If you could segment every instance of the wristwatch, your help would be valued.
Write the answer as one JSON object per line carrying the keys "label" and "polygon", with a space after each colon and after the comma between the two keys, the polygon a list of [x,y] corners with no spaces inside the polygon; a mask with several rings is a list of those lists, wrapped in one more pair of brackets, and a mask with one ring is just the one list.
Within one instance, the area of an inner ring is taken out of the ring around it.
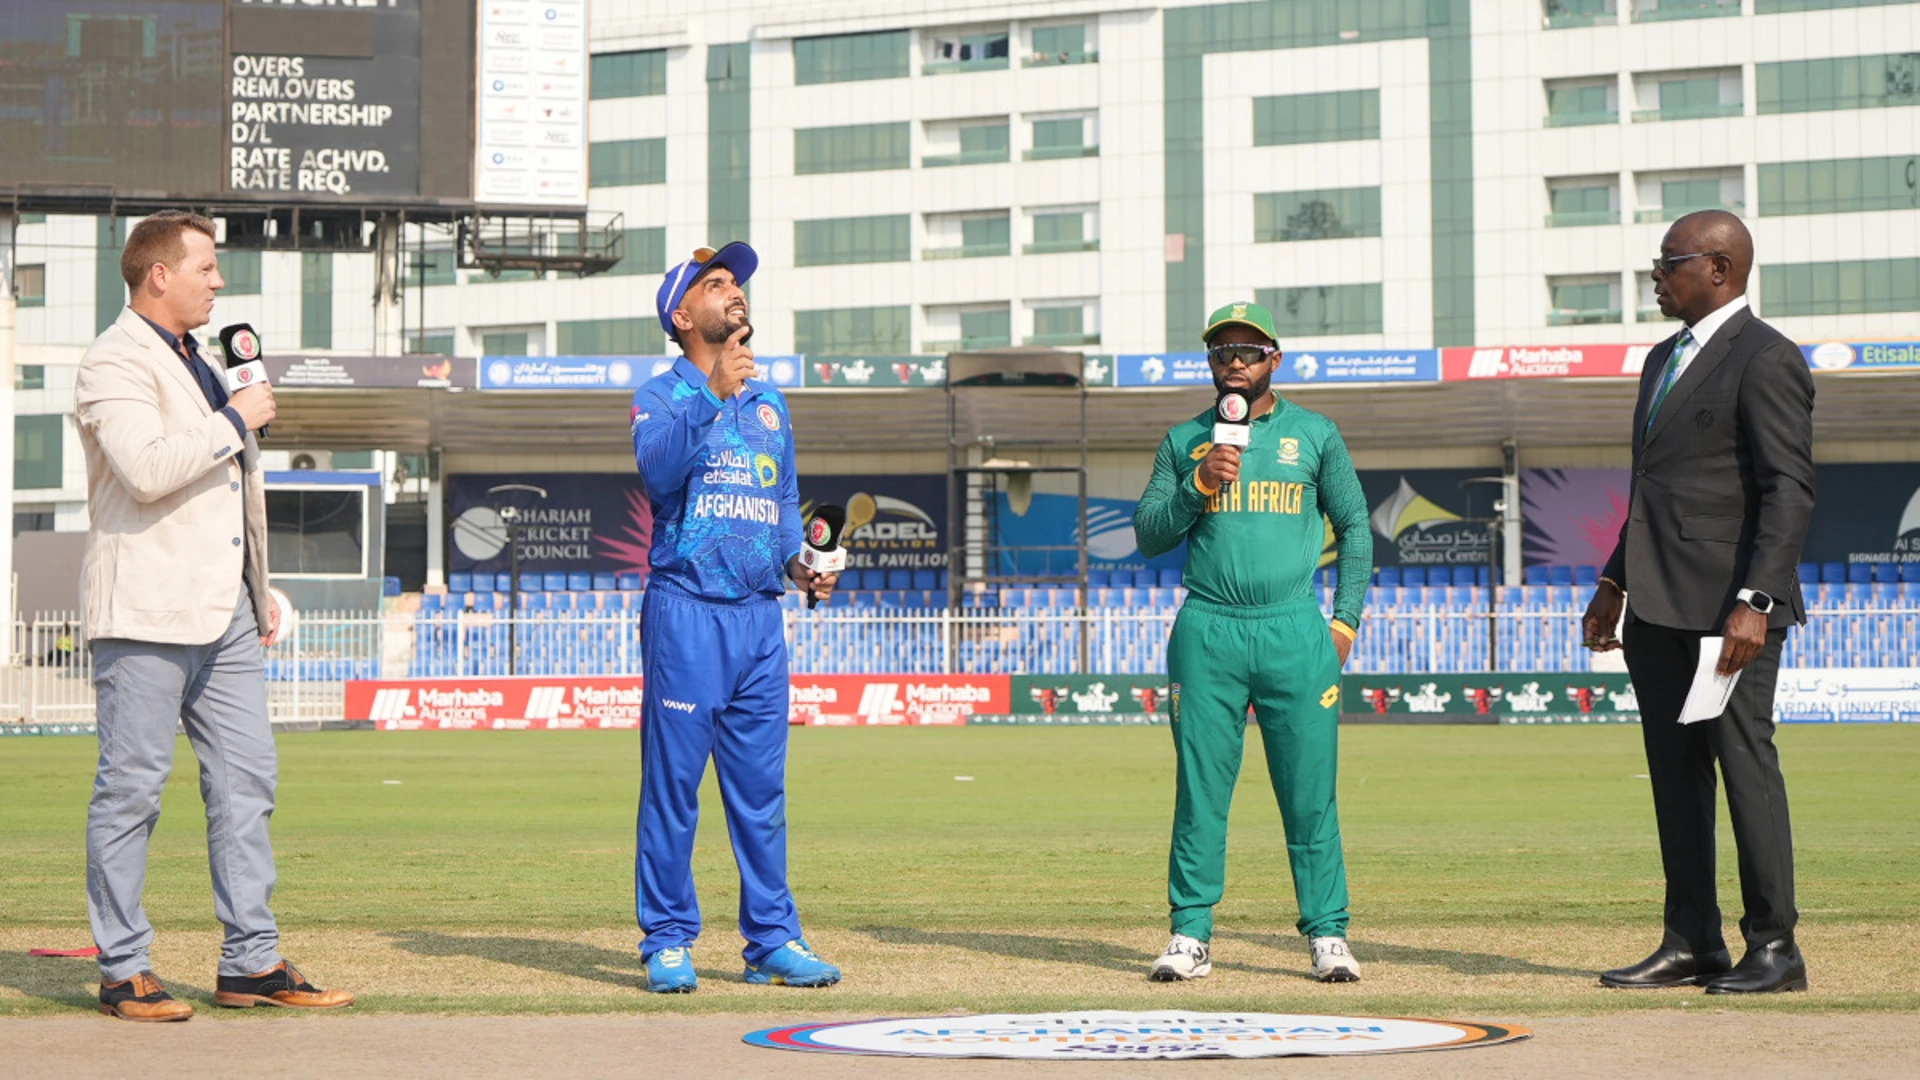
{"label": "wristwatch", "polygon": [[1757,613],[1764,615],[1770,614],[1775,605],[1775,600],[1770,594],[1754,589],[1740,589],[1736,595],[1737,599],[1746,604]]}

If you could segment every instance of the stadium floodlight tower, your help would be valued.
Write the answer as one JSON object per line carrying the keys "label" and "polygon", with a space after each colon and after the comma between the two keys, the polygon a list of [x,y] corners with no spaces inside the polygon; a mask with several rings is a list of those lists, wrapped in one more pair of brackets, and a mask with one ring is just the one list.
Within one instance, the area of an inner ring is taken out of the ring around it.
{"label": "stadium floodlight tower", "polygon": [[[949,549],[947,555],[949,606],[958,606],[968,591],[1025,585],[1075,588],[1075,607],[1083,610],[1087,602],[1087,396],[1082,355],[1076,352],[1044,347],[1011,347],[949,354],[947,367]],[[1077,527],[1072,544],[1009,544],[1007,519],[1026,516],[1037,484],[1043,488],[1070,486],[1077,499]],[[1059,416],[1059,420],[1009,431],[997,426],[1036,413]],[[1007,408],[1010,397],[1058,400],[1059,409]],[[1086,635],[1080,635],[1080,669],[1085,670]]]}

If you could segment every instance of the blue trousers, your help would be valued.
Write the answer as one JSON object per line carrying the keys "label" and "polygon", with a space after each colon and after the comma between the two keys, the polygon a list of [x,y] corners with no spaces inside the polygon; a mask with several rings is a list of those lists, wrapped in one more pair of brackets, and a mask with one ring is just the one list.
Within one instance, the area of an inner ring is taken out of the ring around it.
{"label": "blue trousers", "polygon": [[642,780],[638,815],[635,892],[643,958],[664,949],[690,946],[702,929],[691,866],[698,815],[698,792],[709,756],[713,758],[741,884],[739,920],[746,962],[757,965],[788,941],[801,936],[798,914],[787,883],[785,780],[790,687],[781,608],[770,599],[720,604],[689,598],[657,585],[645,594],[641,631],[645,686],[642,716]]}

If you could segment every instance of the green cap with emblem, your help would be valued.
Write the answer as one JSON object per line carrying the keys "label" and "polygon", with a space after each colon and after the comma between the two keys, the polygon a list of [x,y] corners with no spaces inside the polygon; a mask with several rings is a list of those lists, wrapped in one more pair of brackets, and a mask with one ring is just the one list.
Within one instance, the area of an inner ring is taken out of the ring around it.
{"label": "green cap with emblem", "polygon": [[1223,306],[1213,312],[1209,318],[1202,341],[1209,344],[1216,332],[1228,325],[1242,325],[1250,327],[1265,335],[1272,342],[1277,344],[1277,335],[1270,312],[1259,304],[1247,302],[1234,302]]}

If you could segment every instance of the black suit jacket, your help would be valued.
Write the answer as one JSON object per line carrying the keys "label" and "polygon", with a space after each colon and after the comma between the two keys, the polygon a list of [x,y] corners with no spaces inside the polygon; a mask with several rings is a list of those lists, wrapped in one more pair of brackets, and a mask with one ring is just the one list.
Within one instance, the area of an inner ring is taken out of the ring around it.
{"label": "black suit jacket", "polygon": [[1723,325],[1673,386],[1649,429],[1645,419],[1676,338],[1664,341],[1646,357],[1634,419],[1630,511],[1604,573],[1628,591],[1631,617],[1670,628],[1711,633],[1721,630],[1741,588],[1765,591],[1779,602],[1767,622],[1772,629],[1806,621],[1797,567],[1814,505],[1812,449],[1813,382],[1799,347],[1745,309]]}

